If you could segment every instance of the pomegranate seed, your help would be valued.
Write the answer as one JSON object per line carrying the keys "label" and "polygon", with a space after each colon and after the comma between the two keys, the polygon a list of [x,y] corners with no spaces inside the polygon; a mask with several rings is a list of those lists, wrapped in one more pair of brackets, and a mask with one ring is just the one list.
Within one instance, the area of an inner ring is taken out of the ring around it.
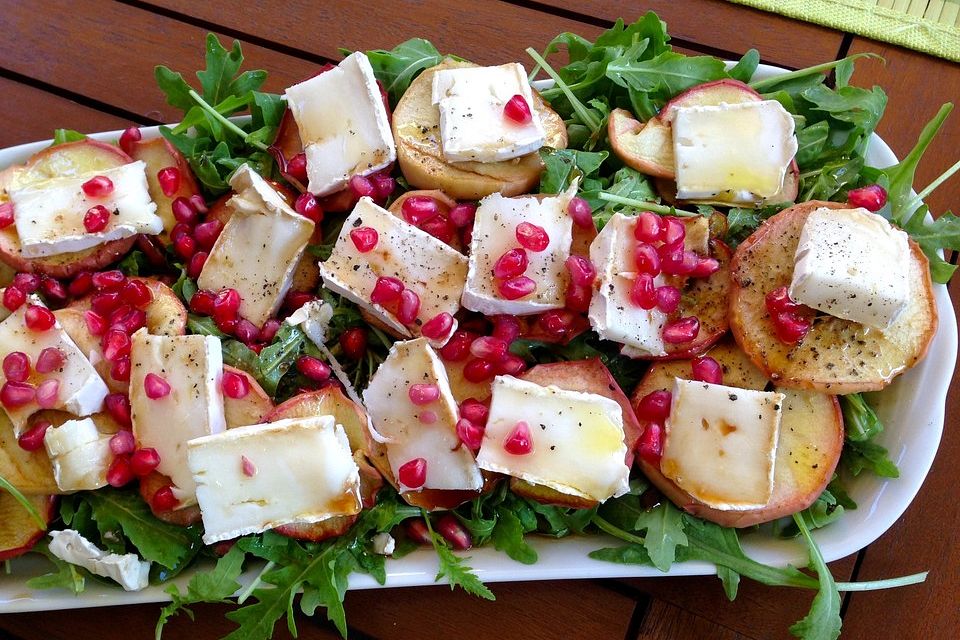
{"label": "pomegranate seed", "polygon": [[637,443],[636,448],[636,452],[641,459],[650,464],[659,467],[663,449],[664,432],[663,425],[658,422],[648,422],[643,433]]}
{"label": "pomegranate seed", "polygon": [[567,288],[565,296],[565,307],[570,310],[575,312],[582,313],[588,311],[592,297],[593,288],[588,286],[578,286],[571,282]]}
{"label": "pomegranate seed", "polygon": [[51,329],[56,324],[56,319],[53,313],[45,307],[32,304],[28,304],[25,314],[25,323],[28,328],[34,331],[45,331]]}
{"label": "pomegranate seed", "polygon": [[21,449],[31,452],[40,450],[44,445],[44,439],[46,431],[52,426],[51,422],[44,420],[39,420],[27,430],[20,435],[18,439],[18,444]]}
{"label": "pomegranate seed", "polygon": [[789,344],[795,344],[801,341],[809,331],[812,325],[811,321],[803,317],[796,313],[788,311],[784,311],[776,314],[773,319],[775,331],[779,339],[783,342]]}
{"label": "pomegranate seed", "polygon": [[143,280],[130,279],[126,284],[121,292],[121,299],[128,304],[134,307],[142,308],[151,302],[153,298],[153,293]]}
{"label": "pomegranate seed", "polygon": [[93,280],[91,272],[84,271],[75,276],[68,286],[68,291],[71,296],[78,297],[82,296],[93,290]]}
{"label": "pomegranate seed", "polygon": [[470,346],[470,353],[475,357],[492,362],[497,362],[505,357],[508,351],[508,346],[506,342],[498,338],[487,336],[483,336],[475,339]]}
{"label": "pomegranate seed", "polygon": [[663,337],[664,341],[670,344],[680,344],[689,342],[696,338],[699,332],[700,326],[699,320],[694,316],[688,316],[666,324],[663,329]]}
{"label": "pomegranate seed", "polygon": [[13,286],[28,294],[35,293],[39,288],[41,280],[39,275],[32,273],[17,273],[14,277],[13,282]]}
{"label": "pomegranate seed", "polygon": [[413,541],[421,545],[432,544],[432,540],[427,526],[422,518],[414,518],[405,521],[404,526],[407,537]]}
{"label": "pomegranate seed", "polygon": [[448,336],[452,330],[454,325],[454,319],[452,315],[446,312],[441,312],[423,324],[421,331],[422,335],[432,340],[442,340]]}
{"label": "pomegranate seed", "polygon": [[440,350],[440,354],[443,359],[449,362],[455,362],[460,361],[468,357],[470,346],[474,338],[464,332],[457,332],[451,338]]}
{"label": "pomegranate seed", "polygon": [[241,298],[239,292],[231,288],[226,288],[217,293],[213,302],[213,315],[215,319],[220,318],[228,319],[235,318],[239,310],[241,303]]}
{"label": "pomegranate seed", "polygon": [[59,402],[60,381],[54,378],[49,378],[37,385],[35,398],[38,405],[41,409],[51,409],[57,406]]}
{"label": "pomegranate seed", "polygon": [[374,229],[370,227],[360,227],[350,231],[350,237],[359,252],[366,253],[375,248],[378,242],[379,236],[378,232]]}
{"label": "pomegranate seed", "polygon": [[427,470],[427,461],[423,458],[416,458],[405,463],[398,468],[397,473],[397,478],[401,484],[409,488],[414,489],[422,487],[425,483]]}
{"label": "pomegranate seed", "polygon": [[493,378],[495,374],[493,366],[491,363],[485,360],[475,358],[468,361],[464,367],[463,372],[464,378],[468,381],[474,383],[481,383]]}
{"label": "pomegranate seed", "polygon": [[472,224],[474,221],[478,205],[470,203],[460,203],[451,208],[448,213],[449,220],[457,227],[466,227]]}
{"label": "pomegranate seed", "polygon": [[0,229],[6,228],[13,224],[15,220],[13,203],[8,202],[0,204]]}
{"label": "pomegranate seed", "polygon": [[256,466],[250,459],[243,455],[241,455],[241,469],[244,475],[248,477],[252,477],[257,474],[258,470]]}
{"label": "pomegranate seed", "polygon": [[106,474],[107,483],[111,486],[119,488],[124,486],[133,480],[134,475],[132,471],[130,462],[124,457],[115,457]]}
{"label": "pomegranate seed", "polygon": [[96,293],[91,299],[91,309],[103,317],[109,316],[116,308],[120,306],[121,302],[120,292],[115,291]]}
{"label": "pomegranate seed", "polygon": [[531,294],[536,290],[537,286],[535,281],[526,276],[518,276],[498,283],[498,291],[501,296],[508,300],[515,300]]}
{"label": "pomegranate seed", "polygon": [[656,307],[664,313],[669,314],[677,310],[681,300],[681,291],[676,287],[669,285],[665,285],[656,288],[655,294],[656,296]]}
{"label": "pomegranate seed", "polygon": [[532,115],[530,107],[525,98],[521,94],[516,94],[509,99],[505,104],[503,110],[504,116],[508,119],[519,124],[526,124],[532,120]]}
{"label": "pomegranate seed", "polygon": [[179,500],[176,498],[171,486],[167,486],[161,488],[156,491],[150,501],[151,509],[157,512],[164,512],[171,511],[179,505]]}
{"label": "pomegranate seed", "polygon": [[515,316],[505,315],[497,315],[490,318],[493,323],[492,337],[501,339],[509,345],[521,335],[521,328],[519,320]]}
{"label": "pomegranate seed", "polygon": [[528,259],[525,251],[520,248],[514,248],[504,253],[495,263],[493,269],[493,274],[495,278],[502,279],[507,279],[519,276],[523,274],[527,268],[528,264]]}
{"label": "pomegranate seed", "polygon": [[266,321],[260,330],[257,339],[259,342],[268,343],[272,342],[278,331],[281,325],[280,321],[276,319],[271,319]]}
{"label": "pomegranate seed", "polygon": [[469,532],[459,520],[452,513],[446,513],[437,520],[435,527],[437,531],[450,545],[455,550],[461,551],[470,549],[472,546],[472,538]]}
{"label": "pomegranate seed", "polygon": [[789,296],[788,289],[785,285],[767,293],[765,297],[765,303],[768,313],[772,315],[785,311],[794,312],[799,309],[799,305],[792,300]]}
{"label": "pomegranate seed", "polygon": [[302,355],[296,361],[296,367],[298,371],[308,378],[314,381],[321,382],[325,381],[330,378],[331,370],[327,364],[315,357],[307,355]]}
{"label": "pomegranate seed", "polygon": [[408,392],[408,396],[411,402],[416,405],[427,405],[439,399],[440,395],[440,387],[436,384],[419,383],[410,385]]}
{"label": "pomegranate seed", "polygon": [[187,224],[178,222],[173,227],[170,232],[170,237],[171,241],[175,241],[184,236],[189,236],[192,234],[193,230],[192,226]]}
{"label": "pomegranate seed", "polygon": [[323,215],[323,211],[316,197],[309,193],[302,193],[296,200],[294,204],[294,210],[299,214],[307,218],[316,223],[321,222]]}
{"label": "pomegranate seed", "polygon": [[141,131],[136,126],[131,126],[123,131],[119,139],[118,143],[121,149],[127,154],[131,154],[137,142],[141,140],[142,136]]}
{"label": "pomegranate seed", "polygon": [[374,187],[375,194],[374,199],[381,202],[387,200],[392,194],[396,187],[396,181],[393,177],[386,173],[380,173],[373,174],[369,177]]}
{"label": "pomegranate seed", "polygon": [[468,226],[463,228],[461,233],[463,245],[467,247],[471,246],[474,226],[472,224]]}
{"label": "pomegranate seed", "polygon": [[229,371],[223,373],[221,385],[224,395],[233,399],[240,399],[244,397],[249,393],[250,387],[247,377],[238,373]]}
{"label": "pomegranate seed", "polygon": [[157,173],[157,179],[164,195],[168,197],[172,197],[180,190],[181,174],[180,170],[176,167],[171,166],[160,169]]}
{"label": "pomegranate seed", "polygon": [[520,421],[506,437],[503,444],[504,451],[512,455],[526,455],[532,453],[533,449],[533,445],[532,438],[529,426],[526,422]]}
{"label": "pomegranate seed", "polygon": [[67,291],[63,284],[58,279],[45,276],[41,279],[40,288],[41,293],[48,298],[60,302],[66,301],[67,296]]}
{"label": "pomegranate seed", "polygon": [[439,204],[437,200],[429,196],[410,196],[404,200],[401,206],[401,210],[404,218],[407,222],[419,227],[424,222],[436,216],[440,213]]}
{"label": "pomegranate seed", "polygon": [[30,359],[28,355],[22,352],[12,352],[3,358],[2,367],[6,379],[15,382],[25,382],[28,378],[30,373],[31,365]]}
{"label": "pomegranate seed", "polygon": [[499,375],[518,375],[526,370],[527,365],[524,359],[513,354],[508,354],[495,364],[495,373]]}
{"label": "pomegranate seed", "polygon": [[567,210],[575,225],[582,228],[594,228],[595,226],[590,205],[585,199],[579,197],[575,197],[570,200]]}
{"label": "pomegranate seed", "polygon": [[672,394],[670,391],[661,389],[652,392],[646,395],[641,399],[636,408],[637,417],[643,420],[655,421],[662,422],[666,420],[669,414],[672,401]]}
{"label": "pomegranate seed", "polygon": [[175,198],[171,204],[172,214],[177,222],[182,224],[191,225],[195,223],[198,216],[198,212],[192,205],[190,199],[182,196]]}
{"label": "pomegranate seed", "polygon": [[132,432],[127,430],[121,430],[112,437],[109,442],[109,446],[112,453],[117,456],[132,454],[136,448],[136,443]]}
{"label": "pomegranate seed", "polygon": [[130,458],[130,464],[132,472],[139,477],[144,477],[156,469],[160,462],[160,457],[155,448],[140,448],[133,453]]}
{"label": "pomegranate seed", "polygon": [[489,415],[489,409],[485,404],[474,398],[467,398],[459,406],[461,416],[475,424],[480,425],[485,425]]}
{"label": "pomegranate seed", "polygon": [[549,244],[549,237],[544,228],[529,222],[522,222],[517,227],[515,233],[518,243],[524,248],[534,252],[540,252],[546,249]]}
{"label": "pomegranate seed", "polygon": [[215,219],[196,225],[193,230],[193,236],[197,245],[201,250],[208,251],[213,247],[220,235],[223,229],[223,223],[219,220]]}
{"label": "pomegranate seed", "polygon": [[716,360],[711,357],[703,356],[696,358],[691,362],[693,379],[714,384],[723,384],[723,379],[722,368]]}
{"label": "pomegranate seed", "polygon": [[556,338],[562,338],[571,330],[575,320],[575,316],[571,312],[564,310],[552,310],[539,315],[538,323],[546,333]]}
{"label": "pomegranate seed", "polygon": [[114,380],[121,382],[129,382],[132,366],[131,360],[129,356],[125,356],[118,359],[111,364],[110,375]]}
{"label": "pomegranate seed", "polygon": [[467,418],[460,418],[456,424],[456,433],[460,441],[468,448],[475,451],[481,447],[484,432],[483,428]]}
{"label": "pomegranate seed", "polygon": [[371,303],[385,305],[399,300],[404,287],[403,283],[396,278],[390,277],[379,277],[376,281],[375,285],[370,297]]}
{"label": "pomegranate seed", "polygon": [[630,298],[632,303],[645,310],[651,310],[657,305],[657,299],[653,276],[645,273],[641,273],[636,276],[630,290]]}
{"label": "pomegranate seed", "polygon": [[697,263],[693,269],[687,274],[693,278],[705,278],[710,276],[719,271],[720,267],[719,261],[716,258],[699,258]]}
{"label": "pomegranate seed", "polygon": [[420,228],[427,233],[437,239],[446,244],[451,243],[457,230],[445,215],[438,215],[421,224]]}
{"label": "pomegranate seed", "polygon": [[884,188],[877,184],[873,184],[856,189],[850,190],[847,195],[849,204],[856,207],[861,207],[873,212],[877,212],[886,204],[887,198],[887,193]]}
{"label": "pomegranate seed", "polygon": [[286,173],[304,186],[308,183],[307,165],[306,160],[305,153],[301,152],[292,157],[286,164]]}
{"label": "pomegranate seed", "polygon": [[667,217],[663,219],[664,223],[662,240],[664,244],[671,245],[680,243],[685,239],[686,231],[683,221],[675,217]]}
{"label": "pomegranate seed", "polygon": [[641,242],[636,245],[634,252],[634,258],[636,266],[638,272],[645,273],[655,276],[659,275],[661,271],[661,263],[659,254],[654,246],[645,242]]}
{"label": "pomegranate seed", "polygon": [[588,258],[577,255],[570,255],[565,262],[565,266],[570,276],[571,282],[576,285],[585,286],[592,286],[596,277],[596,269],[593,264]]}
{"label": "pomegranate seed", "polygon": [[81,188],[86,196],[92,198],[102,198],[107,196],[114,191],[114,186],[111,180],[107,176],[99,175],[91,178],[82,184]]}
{"label": "pomegranate seed", "polygon": [[212,315],[216,302],[216,295],[210,291],[202,290],[198,290],[191,298],[189,302],[190,309],[195,313],[203,315]]}
{"label": "pomegranate seed", "polygon": [[114,421],[116,421],[121,427],[128,428],[132,425],[131,414],[131,410],[128,396],[123,393],[111,393],[106,396],[104,402],[106,411]]}
{"label": "pomegranate seed", "polygon": [[147,373],[144,379],[144,390],[148,398],[153,399],[160,399],[167,396],[170,392],[171,388],[167,381],[157,374],[151,373]]}
{"label": "pomegranate seed", "polygon": [[104,357],[107,361],[114,362],[120,358],[130,354],[131,346],[131,340],[129,334],[120,329],[110,329],[103,340],[103,353]]}
{"label": "pomegranate seed", "polygon": [[176,238],[173,243],[174,252],[181,258],[188,261],[197,251],[197,242],[192,236],[184,234]]}
{"label": "pomegranate seed", "polygon": [[248,320],[244,318],[239,318],[233,334],[241,341],[245,343],[251,343],[257,341],[260,332],[258,327]]}
{"label": "pomegranate seed", "polygon": [[289,291],[285,298],[284,305],[293,310],[299,309],[305,304],[316,299],[316,296],[307,291]]}
{"label": "pomegranate seed", "polygon": [[400,322],[406,325],[412,325],[416,320],[419,313],[421,302],[419,296],[413,291],[409,289],[404,289],[400,295],[400,300],[397,311],[397,317]]}
{"label": "pomegranate seed", "polygon": [[439,418],[438,414],[435,411],[429,410],[421,412],[418,416],[419,423],[426,424],[432,424],[436,423]]}
{"label": "pomegranate seed", "polygon": [[355,175],[350,178],[348,184],[349,188],[354,197],[358,199],[362,197],[372,197],[376,194],[376,190],[371,180],[365,176]]}
{"label": "pomegranate seed", "polygon": [[89,333],[94,336],[100,336],[104,334],[107,328],[107,321],[98,313],[92,310],[87,310],[84,314],[84,319]]}
{"label": "pomegranate seed", "polygon": [[189,197],[188,200],[191,206],[196,212],[200,214],[204,214],[208,212],[208,208],[204,199],[202,195],[198,194],[194,194]]}
{"label": "pomegranate seed", "polygon": [[27,294],[23,291],[15,286],[12,285],[5,288],[3,296],[3,306],[10,311],[16,311],[26,300]]}
{"label": "pomegranate seed", "polygon": [[695,252],[683,250],[681,242],[674,245],[662,245],[660,255],[662,272],[669,275],[689,275],[696,269],[700,261],[700,257]]}
{"label": "pomegranate seed", "polygon": [[23,406],[34,401],[36,394],[36,389],[32,384],[24,382],[7,381],[0,388],[0,403],[7,408],[15,408]]}
{"label": "pomegranate seed", "polygon": [[127,280],[126,276],[120,270],[112,270],[94,273],[92,276],[92,283],[95,289],[99,291],[105,290],[109,291],[118,289],[124,286]]}
{"label": "pomegranate seed", "polygon": [[95,233],[104,230],[108,225],[110,217],[110,212],[102,205],[97,205],[92,207],[84,214],[83,223],[85,230],[89,233]]}
{"label": "pomegranate seed", "polygon": [[636,239],[642,242],[650,243],[662,240],[664,232],[666,228],[665,220],[659,215],[649,211],[643,211],[637,217],[637,221],[634,230],[634,234]]}
{"label": "pomegranate seed", "polygon": [[345,355],[349,358],[355,360],[360,360],[365,354],[367,350],[367,334],[366,330],[360,327],[355,327],[344,331],[339,340],[340,345]]}
{"label": "pomegranate seed", "polygon": [[187,265],[187,276],[194,279],[198,279],[209,256],[208,252],[198,251],[191,256]]}

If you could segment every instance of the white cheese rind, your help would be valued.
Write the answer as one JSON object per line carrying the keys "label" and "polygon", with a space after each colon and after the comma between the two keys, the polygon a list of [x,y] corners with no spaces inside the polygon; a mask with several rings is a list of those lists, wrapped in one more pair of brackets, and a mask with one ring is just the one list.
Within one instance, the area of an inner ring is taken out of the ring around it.
{"label": "white cheese rind", "polygon": [[362,52],[355,52],[341,61],[337,67],[286,89],[285,95],[298,127],[306,158],[310,193],[325,195],[345,187],[352,175],[366,175],[383,169],[396,159],[396,150],[388,117],[370,62]]}
{"label": "white cheese rind", "polygon": [[[15,211],[15,223],[24,258],[34,258],[84,250],[114,240],[130,237],[140,233],[152,235],[163,231],[163,220],[155,214],[157,205],[150,199],[143,161],[137,161],[117,167],[91,172],[75,177],[54,178],[41,182],[11,189],[9,195]],[[94,205],[104,205],[112,214],[105,230],[93,233],[87,232],[82,222],[85,214]],[[84,194],[81,185],[94,176],[106,176],[113,182],[114,190],[104,198],[90,198]]]}
{"label": "white cheese rind", "polygon": [[[194,479],[187,465],[187,441],[197,437],[225,431],[224,401],[220,383],[223,366],[220,338],[198,335],[172,336],[154,336],[141,329],[132,336],[130,394],[133,431],[139,447],[153,447],[161,458],[157,471],[170,477],[174,485],[174,493],[183,508],[196,503]],[[143,379],[150,373],[160,376],[170,385],[170,393],[164,397],[153,399],[146,396]]]}
{"label": "white cheese rind", "polygon": [[450,162],[464,161],[493,162],[516,158],[536,151],[544,144],[546,133],[540,119],[534,115],[529,122],[521,124],[506,118],[503,106],[515,95],[522,95],[532,112],[533,96],[526,72],[520,63],[509,63],[500,66],[447,69],[438,71],[433,75],[432,102],[439,108],[441,145],[445,159]]}
{"label": "white cheese rind", "polygon": [[884,218],[865,209],[838,209],[820,208],[810,213],[802,229],[795,256],[795,266],[789,292],[793,300],[837,317],[863,324],[883,331],[895,322],[909,304],[911,295],[909,276],[910,247],[907,234],[891,226]]}
{"label": "white cheese rind", "polygon": [[[395,333],[406,338],[419,335],[421,325],[443,311],[454,316],[459,309],[467,272],[467,258],[441,241],[378,206],[369,198],[363,197],[357,204],[344,223],[330,257],[319,265],[320,274],[327,288],[348,298],[381,320]],[[378,277],[395,277],[418,295],[421,303],[416,322],[408,327],[402,324],[393,313],[380,305],[369,301]],[[360,227],[369,227],[378,231],[378,242],[374,249],[362,254],[350,238],[350,231]]]}
{"label": "white cheese rind", "polygon": [[[477,457],[480,468],[513,476],[563,493],[601,502],[611,497],[622,495],[629,490],[629,469],[625,462],[627,448],[624,442],[623,414],[619,404],[601,395],[571,391],[552,386],[542,386],[509,376],[497,376],[493,383],[489,416],[482,445]],[[533,451],[525,455],[513,455],[504,450],[504,442],[520,421],[526,422],[530,429]]]}
{"label": "white cheese rind", "polygon": [[112,579],[119,584],[127,591],[138,591],[148,587],[150,563],[142,560],[135,554],[116,554],[103,551],[76,531],[71,529],[50,531],[49,551],[55,556],[64,561],[84,568],[96,575]]}
{"label": "white cheese rind", "polygon": [[289,207],[280,195],[259,175],[244,163],[232,176],[231,185],[236,193],[226,204],[234,210],[209,254],[197,282],[199,288],[214,291],[229,288],[236,289],[241,298],[240,315],[260,327],[277,311],[289,289],[297,265],[314,231],[315,224]]}
{"label": "white cheese rind", "polygon": [[665,425],[665,437],[660,467],[663,474],[698,501],[719,510],[742,510],[760,508],[768,503],[773,490],[774,470],[784,394],[751,390],[677,378],[673,389],[671,410]]}
{"label": "white cheese rind", "polygon": [[[384,441],[388,459],[395,478],[401,466],[414,459],[423,458],[427,461],[426,480],[422,488],[436,489],[479,490],[484,482],[470,449],[462,446],[456,433],[456,423],[459,418],[458,408],[452,394],[444,366],[425,337],[414,340],[394,343],[386,360],[380,365],[363,394],[363,400],[372,421],[378,441]],[[440,390],[440,399],[427,405],[414,405],[408,395],[411,384],[436,384]],[[426,411],[434,411],[436,420],[429,424],[421,422],[420,415]],[[401,493],[413,490],[401,485]]]}
{"label": "white cheese rind", "polygon": [[787,171],[798,147],[792,115],[775,99],[739,103],[676,108],[673,126],[673,139],[676,164],[677,198],[697,200],[721,198],[732,203],[753,204],[775,196],[781,189]]}
{"label": "white cheese rind", "polygon": [[108,434],[101,434],[91,418],[85,418],[78,420],[67,420],[58,426],[48,428],[44,437],[44,444],[51,462],[54,477],[60,491],[69,492],[98,489],[107,485],[106,474],[114,458],[109,444],[112,436]]}
{"label": "white cheese rind", "polygon": [[333,517],[355,515],[361,508],[359,468],[353,458],[345,432],[332,416],[317,416],[308,418],[295,418],[236,428],[220,434],[197,438],[188,442],[188,461],[195,483],[205,531],[203,541],[207,544],[294,523],[314,523]]}

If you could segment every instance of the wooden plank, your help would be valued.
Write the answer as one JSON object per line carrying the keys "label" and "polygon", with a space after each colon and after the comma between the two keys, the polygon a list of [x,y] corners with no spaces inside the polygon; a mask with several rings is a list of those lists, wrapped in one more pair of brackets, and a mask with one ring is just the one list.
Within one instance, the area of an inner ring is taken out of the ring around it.
{"label": "wooden plank", "polygon": [[613,21],[620,17],[630,21],[648,10],[656,12],[667,24],[670,35],[689,42],[737,54],[741,54],[751,48],[757,48],[765,62],[792,68],[804,67],[835,59],[841,45],[842,33],[828,28],[794,20],[772,13],[732,4],[722,0],[700,0],[696,2],[678,2],[674,0],[649,0],[641,4],[632,5],[631,10],[626,11],[627,4],[615,3],[604,0],[547,0],[546,4],[569,11]]}
{"label": "wooden plank", "polygon": [[676,606],[658,599],[651,602],[636,636],[637,640],[700,640],[707,638],[714,640],[747,640],[751,638],[760,636],[747,636],[722,626],[708,619],[694,615]]}

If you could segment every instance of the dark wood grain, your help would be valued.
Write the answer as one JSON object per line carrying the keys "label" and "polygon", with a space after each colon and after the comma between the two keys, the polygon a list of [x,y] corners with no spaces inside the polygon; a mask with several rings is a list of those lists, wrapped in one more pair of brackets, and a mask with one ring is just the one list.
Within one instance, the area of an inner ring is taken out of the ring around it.
{"label": "dark wood grain", "polygon": [[713,619],[697,615],[662,600],[653,600],[645,613],[643,621],[634,638],[638,640],[657,640],[691,638],[717,640],[747,640],[764,636],[747,636],[724,626]]}

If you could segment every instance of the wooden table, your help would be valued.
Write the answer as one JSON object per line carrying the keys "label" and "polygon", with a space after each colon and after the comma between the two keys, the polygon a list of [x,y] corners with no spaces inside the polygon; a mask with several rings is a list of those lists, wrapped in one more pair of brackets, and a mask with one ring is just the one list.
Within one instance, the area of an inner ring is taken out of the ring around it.
{"label": "wooden table", "polygon": [[[592,38],[625,11],[628,22],[650,8],[666,20],[678,49],[736,58],[751,46],[759,48],[765,62],[796,68],[863,51],[880,53],[887,63],[861,62],[854,80],[861,85],[882,84],[891,100],[879,132],[902,158],[941,103],[960,96],[960,66],[873,41],[715,0],[651,0],[642,4],[599,0],[492,1],[488,0],[294,1],[284,3],[171,0],[112,2],[105,0],[28,2],[0,1],[0,110],[6,123],[0,130],[0,148],[48,137],[56,126],[91,132],[172,121],[178,117],[153,83],[153,65],[161,63],[185,72],[199,68],[206,31],[242,41],[249,67],[269,70],[267,89],[278,92],[311,74],[318,64],[339,58],[338,47],[353,49],[388,48],[412,36],[427,36],[441,49],[487,65],[523,59],[525,46],[541,48],[557,33],[569,30]],[[743,584],[737,602],[727,603],[714,577],[495,584],[498,600],[494,605],[439,587],[350,592],[345,600],[352,638],[412,638],[449,636],[459,638],[784,638],[789,625],[806,613],[811,593]],[[960,455],[960,382],[954,377],[940,453],[917,499],[901,520],[877,542],[832,566],[836,579],[872,579],[930,569],[926,584],[901,590],[846,595],[844,602],[844,638],[955,638],[960,628],[960,547],[953,541],[960,524],[956,461]],[[0,616],[0,640],[151,638],[158,607],[143,605],[104,609]],[[192,624],[182,617],[168,628],[166,638],[217,638],[232,629],[221,606],[196,607],[197,621]],[[923,185],[956,160],[960,118],[956,113],[925,157],[918,179]],[[960,181],[956,176],[928,201],[937,213],[958,204]],[[338,638],[324,620],[300,619],[300,638]],[[955,308],[960,296],[960,278],[951,287]],[[288,637],[281,623],[275,637]]]}

